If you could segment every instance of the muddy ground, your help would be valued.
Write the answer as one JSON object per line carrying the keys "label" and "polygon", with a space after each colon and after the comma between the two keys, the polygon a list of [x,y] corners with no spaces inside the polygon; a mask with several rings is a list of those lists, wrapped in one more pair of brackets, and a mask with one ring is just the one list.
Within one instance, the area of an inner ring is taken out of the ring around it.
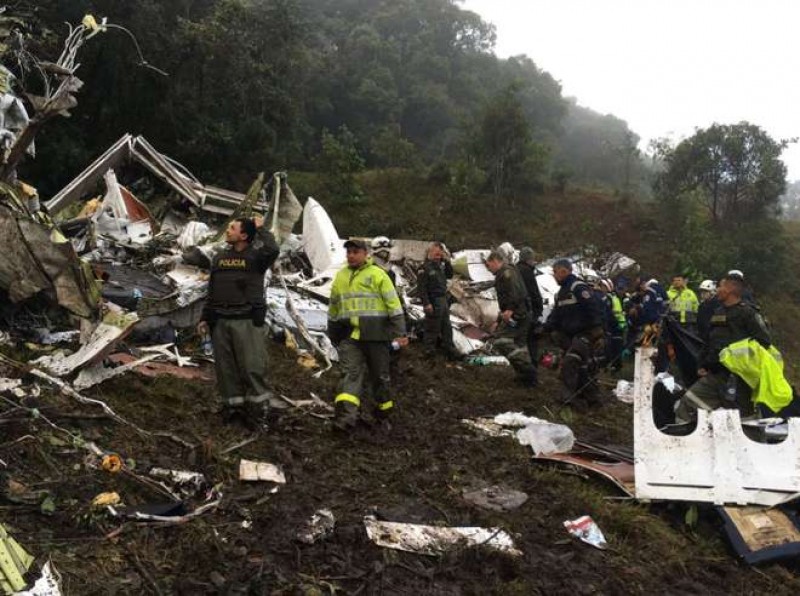
{"label": "muddy ground", "polygon": [[[151,465],[202,472],[224,493],[220,507],[182,524],[120,521],[88,505],[102,491],[117,491],[128,506],[166,502],[165,496],[127,474],[102,472],[85,450],[43,421],[2,402],[0,458],[6,463],[4,485],[11,479],[25,486],[27,505],[18,495],[2,504],[2,522],[41,563],[50,557],[62,575],[65,594],[410,594],[758,594],[798,594],[800,585],[795,569],[775,564],[754,570],[737,562],[712,511],[702,511],[698,526],[684,524],[685,505],[646,506],[623,500],[610,484],[531,463],[530,451],[508,438],[486,438],[463,426],[461,418],[493,415],[510,410],[570,424],[579,439],[631,445],[631,407],[612,400],[601,410],[589,412],[558,408],[559,387],[552,371],[543,371],[541,387],[535,391],[515,386],[510,368],[456,366],[423,359],[414,345],[400,360],[396,414],[389,432],[367,425],[348,435],[333,433],[328,422],[300,410],[286,410],[268,434],[226,455],[221,452],[253,435],[246,428],[221,424],[211,385],[168,378],[148,379],[131,373],[89,392],[147,431],[168,431],[192,448],[166,436],[142,436],[126,426],[98,416],[98,410],[46,392],[34,405],[52,422],[123,457],[141,476]],[[375,511],[387,519],[435,524],[495,526],[511,532],[524,555],[516,558],[482,549],[463,550],[436,558],[378,548],[367,539],[362,517]],[[294,356],[276,343],[270,350],[277,392],[293,399],[307,399],[312,392],[330,401],[337,380],[335,371],[316,381],[296,365]],[[463,501],[462,490],[498,483],[526,492],[531,498],[515,512],[497,513],[476,508]],[[274,495],[264,483],[241,483],[236,477],[240,457],[280,464],[289,482]],[[568,536],[561,522],[590,513],[609,539],[610,550],[599,551]],[[337,521],[333,536],[312,546],[299,543],[294,536],[305,520],[320,508],[331,508]],[[55,507],[42,513],[45,490]]]}

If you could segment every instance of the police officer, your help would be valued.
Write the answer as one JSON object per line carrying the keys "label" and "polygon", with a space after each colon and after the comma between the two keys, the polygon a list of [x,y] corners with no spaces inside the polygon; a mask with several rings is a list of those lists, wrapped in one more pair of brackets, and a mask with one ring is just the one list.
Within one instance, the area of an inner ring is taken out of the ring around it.
{"label": "police officer", "polygon": [[528,332],[532,322],[532,316],[528,303],[528,293],[517,269],[505,263],[502,254],[493,250],[486,259],[486,266],[495,275],[495,287],[499,307],[498,324],[494,336],[494,347],[509,360],[517,375],[518,382],[529,387],[537,387],[537,375],[528,350]]}
{"label": "police officer", "polygon": [[237,417],[248,423],[255,418],[264,423],[268,408],[267,357],[264,328],[265,315],[264,276],[279,255],[279,249],[272,234],[263,227],[261,217],[254,220],[246,218],[234,219],[228,226],[225,237],[228,248],[215,256],[212,261],[207,300],[198,325],[198,333],[205,336],[210,330],[214,350],[217,385],[223,404],[223,416],[227,422]]}
{"label": "police officer", "polygon": [[[519,261],[517,265],[517,269],[522,279],[527,291],[531,313],[531,323],[529,327],[527,338],[527,345],[531,362],[534,368],[534,374],[538,363],[537,344],[538,324],[539,320],[542,315],[544,306],[543,301],[536,277],[535,254],[532,248],[528,247],[523,247],[519,253]],[[535,375],[532,380],[534,385],[536,384]]]}
{"label": "police officer", "polygon": [[670,313],[681,326],[693,331],[695,327],[697,314],[699,307],[699,301],[696,294],[686,284],[686,278],[681,273],[673,276],[671,285],[667,292]]}
{"label": "police officer", "polygon": [[574,275],[572,264],[568,259],[560,259],[553,264],[553,275],[560,286],[553,309],[545,325],[545,330],[553,332],[553,339],[565,352],[561,373],[561,378],[564,385],[565,402],[581,395],[590,404],[599,403],[599,391],[595,378],[596,371],[605,359],[604,354],[605,342],[601,306],[595,297],[591,287],[583,280]]}
{"label": "police officer", "polygon": [[391,396],[390,377],[390,353],[393,341],[397,347],[407,345],[403,309],[396,290],[386,272],[368,257],[366,241],[349,239],[345,244],[348,265],[337,273],[332,285],[328,315],[328,331],[332,341],[337,347],[343,375],[335,402],[335,426],[342,430],[354,427],[358,422],[361,399],[367,392],[367,382],[376,406],[376,418],[386,421],[394,406]]}
{"label": "police officer", "polygon": [[[752,411],[748,388],[728,372],[719,360],[720,351],[735,342],[745,339],[754,339],[766,349],[771,345],[771,338],[762,318],[755,308],[741,299],[745,289],[741,277],[729,275],[723,278],[717,290],[717,297],[720,302],[711,319],[709,330],[704,338],[705,346],[700,356],[698,374],[700,378],[681,398],[676,411],[677,422],[687,422],[695,418],[697,409],[712,410],[721,407],[737,407],[746,414]],[[726,393],[732,393],[732,397],[726,398]]]}
{"label": "police officer", "polygon": [[424,336],[423,340],[426,353],[430,356],[434,355],[439,345],[449,359],[457,359],[458,355],[454,347],[449,305],[447,298],[447,281],[453,277],[453,269],[450,260],[446,255],[446,249],[441,242],[432,242],[428,248],[425,262],[418,278],[418,291],[423,304],[424,314]]}

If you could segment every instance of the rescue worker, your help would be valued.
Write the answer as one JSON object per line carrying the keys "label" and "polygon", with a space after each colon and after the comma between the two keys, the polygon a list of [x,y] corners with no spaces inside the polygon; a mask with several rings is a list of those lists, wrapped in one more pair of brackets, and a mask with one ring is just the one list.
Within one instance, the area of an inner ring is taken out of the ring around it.
{"label": "rescue worker", "polygon": [[534,368],[534,374],[530,380],[532,385],[537,384],[537,375],[536,370],[538,363],[537,337],[539,330],[539,321],[542,315],[544,306],[543,301],[537,280],[535,261],[535,253],[531,247],[523,247],[519,253],[519,260],[516,267],[526,288],[531,312],[531,323],[529,327],[526,341],[531,362]]}
{"label": "rescue worker", "polygon": [[697,321],[697,330],[700,338],[706,337],[710,328],[711,318],[715,309],[719,306],[719,302],[716,296],[716,285],[713,280],[707,279],[699,285],[700,297],[700,303],[698,308]]}
{"label": "rescue worker", "polygon": [[616,371],[621,368],[622,353],[624,348],[624,334],[626,326],[626,318],[622,308],[622,303],[614,288],[613,282],[609,279],[603,279],[597,284],[603,295],[605,306],[604,326],[606,333],[606,356],[609,370]]}
{"label": "rescue worker", "polygon": [[693,331],[696,324],[699,302],[696,294],[686,284],[686,280],[685,276],[679,274],[673,276],[671,285],[667,292],[669,308],[670,313],[681,326]]}
{"label": "rescue worker", "polygon": [[440,346],[446,356],[451,359],[459,359],[454,345],[449,306],[447,295],[447,281],[453,277],[453,269],[445,245],[440,242],[432,242],[429,246],[424,264],[418,278],[418,291],[423,304],[424,314],[424,334],[423,341],[425,352],[432,357]]}
{"label": "rescue worker", "polygon": [[758,306],[753,292],[751,287],[747,283],[744,278],[744,274],[741,270],[733,269],[728,272],[728,276],[733,277],[740,279],[743,283],[744,291],[743,290],[742,300],[758,308]]}
{"label": "rescue worker", "polygon": [[700,356],[698,372],[699,379],[681,398],[676,411],[676,422],[688,422],[696,417],[696,410],[701,408],[710,411],[720,407],[739,408],[745,415],[752,412],[749,388],[736,377],[732,376],[720,362],[720,352],[729,345],[745,339],[754,339],[767,350],[771,344],[771,339],[761,316],[751,305],[741,300],[745,289],[740,277],[727,275],[723,278],[717,290],[717,294],[720,304],[714,312],[708,332],[704,338],[705,346]]}
{"label": "rescue worker", "polygon": [[553,275],[560,286],[553,309],[545,325],[545,330],[553,333],[553,339],[565,352],[563,363],[561,369],[561,379],[564,385],[564,401],[568,402],[580,396],[589,404],[599,404],[599,389],[596,383],[595,374],[600,365],[604,363],[604,351],[605,343],[601,307],[588,284],[573,274],[572,263],[566,259],[560,259],[553,264]]}
{"label": "rescue worker", "polygon": [[328,315],[328,330],[331,340],[337,347],[343,375],[335,402],[335,426],[342,430],[354,427],[358,422],[362,396],[369,391],[375,401],[376,417],[380,420],[387,420],[394,406],[391,395],[390,378],[390,352],[393,342],[397,348],[407,345],[403,310],[397,293],[387,274],[368,257],[366,241],[349,239],[344,245],[348,264],[338,272],[332,284]]}
{"label": "rescue worker", "polygon": [[396,288],[396,274],[391,268],[391,250],[393,245],[391,240],[385,236],[378,236],[373,238],[370,244],[372,257],[375,264],[379,266],[385,271]]}
{"label": "rescue worker", "polygon": [[279,249],[272,234],[264,228],[262,218],[258,217],[254,219],[240,218],[231,221],[224,236],[229,247],[215,256],[211,265],[208,295],[197,330],[201,337],[211,333],[218,391],[221,397],[223,418],[228,421],[238,418],[249,423],[255,420],[264,424],[268,410],[267,354],[264,327],[266,310],[264,291],[264,275],[278,257]]}
{"label": "rescue worker", "polygon": [[492,251],[487,258],[486,267],[495,275],[495,287],[499,308],[498,323],[494,335],[494,347],[509,360],[516,373],[517,381],[525,386],[533,388],[537,386],[537,372],[531,360],[527,343],[529,329],[532,323],[532,316],[528,303],[528,293],[518,270],[505,262],[502,255],[496,251]]}

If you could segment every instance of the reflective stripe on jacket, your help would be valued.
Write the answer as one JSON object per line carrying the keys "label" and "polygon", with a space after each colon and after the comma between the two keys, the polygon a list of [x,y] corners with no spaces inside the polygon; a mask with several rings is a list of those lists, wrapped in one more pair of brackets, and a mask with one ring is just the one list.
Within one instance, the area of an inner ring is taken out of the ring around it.
{"label": "reflective stripe on jacket", "polygon": [[398,294],[387,273],[381,268],[373,263],[369,258],[364,264],[356,270],[346,266],[338,272],[332,285],[328,315],[330,321],[345,323],[349,324],[351,330],[349,335],[350,339],[366,341],[390,341],[405,334],[403,309]]}
{"label": "reflective stripe on jacket", "polygon": [[722,350],[719,355],[720,361],[728,370],[742,378],[753,391],[753,403],[761,403],[777,414],[793,400],[793,392],[783,373],[784,366],[783,359],[779,351],[773,345],[766,349],[758,341],[748,338],[731,344]]}
{"label": "reflective stripe on jacket", "polygon": [[670,310],[676,317],[681,324],[692,324],[696,322],[697,314],[699,307],[699,301],[694,291],[688,288],[684,288],[680,291],[674,288],[670,287],[667,293],[669,301]]}

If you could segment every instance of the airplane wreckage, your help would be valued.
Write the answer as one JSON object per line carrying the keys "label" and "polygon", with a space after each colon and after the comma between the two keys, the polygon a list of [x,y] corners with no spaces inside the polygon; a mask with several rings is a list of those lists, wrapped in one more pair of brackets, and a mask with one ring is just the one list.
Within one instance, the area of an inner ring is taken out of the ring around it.
{"label": "airplane wreckage", "polygon": [[[333,278],[346,261],[343,241],[322,204],[311,197],[301,206],[282,172],[266,180],[262,174],[245,194],[203,184],[188,169],[158,151],[144,138],[125,135],[48,202],[41,203],[34,188],[20,183],[0,186],[0,343],[21,343],[42,354],[25,364],[27,373],[84,403],[103,404],[82,396],[79,392],[129,371],[210,380],[197,364],[213,355],[202,351],[194,330],[206,295],[210,260],[222,247],[225,222],[236,217],[262,214],[282,249],[275,267],[265,278],[266,322],[272,335],[298,352],[298,364],[319,376],[337,360],[336,350],[327,336],[327,303]],[[783,442],[757,444],[742,434],[738,414],[724,411],[701,416],[697,431],[681,438],[661,433],[652,420],[652,394],[658,382],[646,347],[638,349],[633,394],[635,450],[623,452],[571,440],[562,452],[535,452],[534,462],[581,468],[610,481],[628,497],[646,501],[669,500],[714,503],[725,522],[725,530],[738,553],[751,564],[800,554],[800,522],[783,507],[800,493],[797,446],[800,442],[798,419],[784,423]],[[493,277],[483,262],[490,249],[474,248],[453,252],[454,279],[450,281],[451,319],[457,350],[463,355],[492,354],[492,332],[498,313]],[[390,261],[413,335],[424,317],[415,285],[429,241],[393,238]],[[620,253],[604,255],[571,255],[581,276],[599,278],[639,272],[634,260]],[[555,259],[539,264],[537,279],[548,315],[558,289],[550,265]],[[21,397],[27,390],[19,379],[0,379],[0,389]],[[497,248],[509,262],[515,262],[519,253],[508,243]],[[114,349],[124,339],[128,353]]]}

